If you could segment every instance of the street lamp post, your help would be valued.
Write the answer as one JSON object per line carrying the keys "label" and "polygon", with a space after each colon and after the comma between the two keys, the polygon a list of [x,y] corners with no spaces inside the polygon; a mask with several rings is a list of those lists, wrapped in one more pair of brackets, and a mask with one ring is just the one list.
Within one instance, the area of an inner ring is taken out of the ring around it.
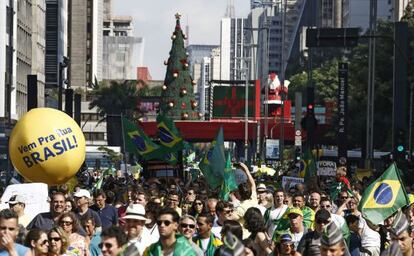
{"label": "street lamp post", "polygon": [[62,62],[59,62],[59,72],[58,91],[58,109],[61,110],[62,110],[63,100],[63,70],[69,66],[70,61],[68,57],[64,56]]}

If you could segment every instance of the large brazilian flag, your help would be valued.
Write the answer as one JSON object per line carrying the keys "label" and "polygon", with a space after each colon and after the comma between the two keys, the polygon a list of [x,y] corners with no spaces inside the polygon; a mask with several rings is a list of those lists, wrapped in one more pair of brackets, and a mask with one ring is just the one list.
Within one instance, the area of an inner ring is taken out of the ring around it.
{"label": "large brazilian flag", "polygon": [[176,152],[183,149],[184,147],[184,141],[180,133],[176,127],[173,120],[170,119],[165,116],[161,115],[157,115],[157,120],[158,134],[160,141],[160,142],[166,152]]}
{"label": "large brazilian flag", "polygon": [[147,160],[153,159],[158,157],[159,146],[152,141],[144,132],[141,128],[137,126],[126,118],[122,117],[123,137],[124,135],[125,147],[126,151],[132,153],[137,153]]}
{"label": "large brazilian flag", "polygon": [[374,224],[377,225],[393,214],[399,209],[407,205],[409,201],[397,167],[394,162],[382,175],[367,188],[363,195],[358,207],[364,218],[370,221]]}

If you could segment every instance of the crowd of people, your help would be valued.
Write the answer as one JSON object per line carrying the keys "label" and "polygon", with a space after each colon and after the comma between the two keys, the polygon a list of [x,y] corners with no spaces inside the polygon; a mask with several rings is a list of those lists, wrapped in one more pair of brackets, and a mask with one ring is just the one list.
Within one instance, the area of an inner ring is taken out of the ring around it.
{"label": "crowd of people", "polygon": [[180,179],[162,180],[156,178],[133,180],[123,177],[121,173],[106,178],[101,189],[93,189],[89,186],[77,186],[71,191],[64,185],[50,190],[50,211],[38,214],[33,218],[25,211],[26,199],[17,193],[7,201],[9,208],[0,211],[0,255],[33,255],[37,256],[58,255],[84,256],[149,255],[153,256],[164,255],[172,256],[183,255],[211,256],[218,255],[293,255],[359,255],[366,256],[389,255],[414,255],[413,245],[414,229],[414,211],[411,204],[401,209],[378,225],[374,225],[365,219],[357,207],[363,191],[362,184],[352,178],[350,183],[343,168],[338,171],[337,180],[345,184],[334,199],[331,193],[311,183],[295,185],[288,189],[284,189],[272,184],[264,184],[252,176],[247,165],[240,163],[239,167],[246,175],[247,181],[238,185],[237,189],[231,192],[228,200],[223,200],[218,197],[218,190],[211,190],[203,178],[189,179],[186,183]]}

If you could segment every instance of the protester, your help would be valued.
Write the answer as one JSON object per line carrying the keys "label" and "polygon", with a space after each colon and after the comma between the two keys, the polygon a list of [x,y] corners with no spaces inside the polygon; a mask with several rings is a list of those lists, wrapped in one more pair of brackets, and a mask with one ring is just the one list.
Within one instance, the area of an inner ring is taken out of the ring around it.
{"label": "protester", "polygon": [[11,197],[8,202],[9,206],[9,208],[13,211],[18,215],[18,220],[20,226],[21,224],[24,228],[25,227],[29,224],[31,220],[30,216],[25,213],[25,202],[26,200],[24,196],[20,195],[15,195]]}
{"label": "protester", "polygon": [[86,242],[85,237],[84,237],[78,233],[81,228],[79,221],[75,214],[71,212],[67,213],[63,213],[59,218],[58,222],[60,227],[69,235],[68,248],[67,250],[70,251],[76,252],[79,256],[88,255],[89,255],[89,251]]}
{"label": "protester", "polygon": [[15,242],[17,236],[19,231],[18,222],[18,218],[17,214],[9,209],[5,209],[0,211],[0,256],[4,256],[8,255],[15,256],[32,256],[30,249],[20,244]]}
{"label": "protester", "polygon": [[191,210],[190,208],[189,214],[195,217],[196,217],[200,214],[204,212],[207,212],[207,208],[206,201],[202,202],[204,201],[199,197],[197,197],[192,203]]}
{"label": "protester", "polygon": [[180,255],[197,256],[193,249],[191,245],[185,237],[180,235],[177,235],[179,219],[180,217],[177,212],[173,209],[169,208],[165,208],[160,211],[157,221],[160,237],[159,241],[153,244],[146,249],[143,256],[150,256],[173,255]]}
{"label": "protester", "polygon": [[30,222],[26,228],[29,230],[35,228],[41,229],[44,230],[51,230],[57,221],[60,215],[64,212],[66,204],[66,199],[64,194],[60,192],[55,192],[52,196],[50,207],[50,211],[45,213],[40,213]]}
{"label": "protester", "polygon": [[246,229],[251,233],[249,237],[253,242],[254,246],[253,247],[258,255],[267,255],[272,252],[271,243],[271,238],[267,235],[264,220],[259,209],[252,207],[246,211],[244,216]]}
{"label": "protester", "polygon": [[274,192],[274,204],[271,208],[267,209],[264,215],[264,219],[266,224],[267,229],[267,233],[269,236],[273,236],[275,230],[276,230],[278,223],[285,213],[288,208],[288,207],[285,203],[284,205],[285,194],[283,190],[279,189]]}
{"label": "protester", "polygon": [[394,256],[399,254],[393,253],[394,250],[398,249],[399,253],[403,256],[410,256],[414,255],[413,243],[412,228],[409,224],[407,219],[405,215],[400,211],[396,215],[393,221],[390,231],[392,242],[388,249],[384,251],[381,255],[392,255]]}
{"label": "protester", "polygon": [[106,193],[102,190],[100,189],[94,192],[94,194],[95,204],[90,208],[93,210],[97,213],[100,219],[102,224],[102,228],[106,228],[111,226],[118,225],[118,212],[116,208],[110,205],[106,204],[106,200],[107,198]]}
{"label": "protester", "polygon": [[99,245],[101,241],[100,234],[101,236],[101,231],[97,230],[96,231],[96,226],[94,218],[90,216],[81,219],[81,224],[84,229],[85,229],[87,236],[89,240],[89,252],[91,256],[98,256],[100,253]]}
{"label": "protester", "polygon": [[147,238],[150,244],[157,242],[159,240],[159,236],[158,227],[156,221],[159,214],[160,208],[159,204],[151,201],[146,204],[146,216],[147,220],[143,231]]}
{"label": "protester", "polygon": [[168,198],[167,202],[166,207],[168,207],[175,210],[179,215],[180,217],[182,214],[182,210],[179,206],[180,202],[180,198],[179,194],[175,191],[175,187],[174,185],[174,189],[171,190],[168,196]]}
{"label": "protester", "polygon": [[216,206],[216,211],[217,217],[214,221],[212,228],[212,232],[217,238],[221,239],[221,232],[223,225],[226,220],[231,220],[235,219],[233,207],[231,203],[224,201],[219,201]]}
{"label": "protester", "polygon": [[197,218],[197,227],[198,233],[193,239],[196,244],[200,247],[204,254],[205,255],[209,256],[214,255],[215,250],[220,246],[222,245],[222,243],[219,238],[216,237],[211,231],[214,220],[214,217],[208,213],[201,213]]}
{"label": "protester", "polygon": [[47,234],[45,231],[38,229],[31,229],[26,236],[25,245],[26,247],[30,248],[33,256],[46,256],[48,255],[49,247],[49,242]]}
{"label": "protester", "polygon": [[349,255],[348,250],[347,252],[346,244],[344,240],[341,232],[334,222],[332,222],[328,225],[327,225],[322,233],[321,239],[320,252],[321,256],[336,256]]}
{"label": "protester", "polygon": [[193,236],[195,235],[196,231],[197,224],[196,222],[196,218],[190,215],[185,215],[180,218],[179,232],[186,237],[191,245],[197,256],[204,256],[204,254],[200,247],[193,242]]}
{"label": "protester", "polygon": [[90,217],[94,218],[96,226],[97,229],[101,230],[102,226],[102,223],[100,218],[98,214],[93,210],[89,208],[90,200],[91,200],[91,196],[88,190],[84,189],[80,189],[80,190],[74,193],[74,195],[75,203],[77,207],[75,211],[77,217],[79,218],[86,217]]}
{"label": "protester", "polygon": [[67,234],[62,228],[58,227],[55,227],[50,230],[48,234],[49,244],[49,251],[48,255],[50,256],[54,256],[67,255],[65,254],[69,245],[69,238]]}
{"label": "protester", "polygon": [[141,204],[130,204],[126,210],[126,214],[123,218],[126,223],[124,227],[124,230],[128,237],[128,246],[131,245],[135,246],[140,255],[142,255],[147,247],[151,244],[151,242],[145,231],[144,227],[147,220],[145,216],[145,207]]}
{"label": "protester", "polygon": [[304,235],[300,241],[298,246],[297,251],[303,255],[316,256],[320,256],[320,245],[321,245],[320,241],[323,231],[327,225],[331,222],[331,215],[326,209],[321,209],[316,212],[315,217],[315,230],[311,231]]}
{"label": "protester", "polygon": [[112,226],[103,230],[101,234],[101,241],[102,241],[99,245],[102,251],[102,255],[105,256],[119,256],[125,248],[123,246],[127,244],[128,238],[127,240],[127,236],[121,228],[116,226]]}
{"label": "protester", "polygon": [[294,243],[290,234],[286,233],[283,234],[281,234],[279,240],[276,244],[273,254],[273,256],[300,256],[301,254],[294,250]]}

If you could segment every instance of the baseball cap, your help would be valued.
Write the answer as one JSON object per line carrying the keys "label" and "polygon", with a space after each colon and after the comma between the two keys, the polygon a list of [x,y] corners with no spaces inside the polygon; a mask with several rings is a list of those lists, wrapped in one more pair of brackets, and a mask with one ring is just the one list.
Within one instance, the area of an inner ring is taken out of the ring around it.
{"label": "baseball cap", "polygon": [[10,198],[8,202],[8,204],[12,204],[23,203],[24,205],[25,201],[25,197],[21,195],[14,195],[11,197]]}
{"label": "baseball cap", "polygon": [[287,212],[287,216],[292,215],[290,214],[295,214],[299,215],[303,217],[303,213],[302,210],[296,207],[292,207],[294,208],[290,208]]}
{"label": "baseball cap", "polygon": [[293,241],[291,235],[287,233],[283,234],[280,237],[280,242],[283,243],[293,243]]}
{"label": "baseball cap", "polygon": [[80,189],[80,190],[74,193],[74,197],[81,198],[81,197],[85,197],[90,199],[91,197],[90,192],[88,190],[84,189]]}

